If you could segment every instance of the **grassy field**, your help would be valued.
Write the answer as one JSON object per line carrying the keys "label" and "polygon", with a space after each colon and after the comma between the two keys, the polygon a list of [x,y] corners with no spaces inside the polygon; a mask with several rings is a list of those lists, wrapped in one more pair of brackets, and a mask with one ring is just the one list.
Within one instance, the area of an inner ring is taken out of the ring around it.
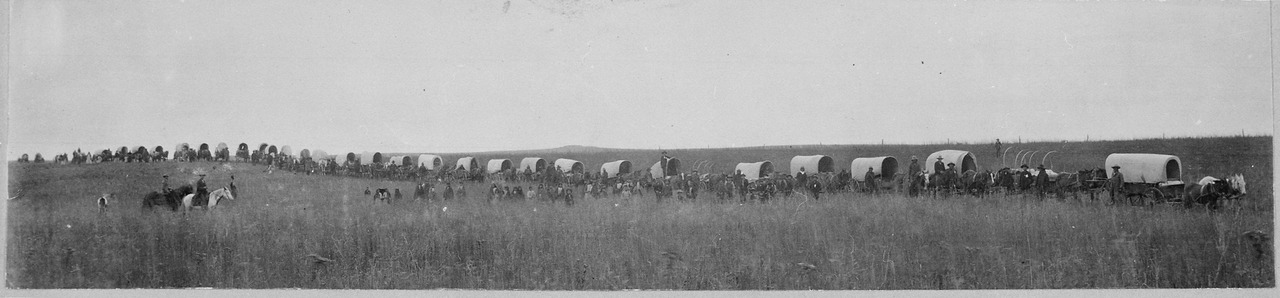
{"label": "grassy field", "polygon": [[[1229,138],[1200,146],[1201,139],[1166,140],[1161,148],[1154,141],[1066,144],[1085,152],[1113,149],[1180,154],[1192,174],[1243,171],[1251,181],[1251,202],[1233,205],[1217,212],[1171,206],[1107,206],[1099,202],[1043,201],[1024,196],[934,199],[895,196],[838,195],[818,201],[795,198],[766,203],[675,202],[655,203],[651,195],[628,200],[619,198],[587,199],[572,207],[536,202],[485,203],[480,185],[467,185],[469,197],[449,202],[377,204],[362,193],[366,186],[413,190],[410,183],[264,172],[265,168],[246,164],[176,163],[79,165],[10,164],[11,199],[8,204],[7,286],[18,288],[152,288],[163,287],[415,289],[442,288],[571,290],[580,289],[937,289],[1274,287],[1274,269],[1269,243],[1261,257],[1241,234],[1254,229],[1272,233],[1270,138]],[[224,186],[234,172],[241,196],[214,211],[187,214],[140,210],[142,193],[158,188],[161,174],[189,180],[194,169],[211,170],[210,187]],[[114,192],[120,200],[108,212],[99,213],[92,200],[103,192]],[[717,158],[747,157],[760,152],[782,156],[793,152],[777,148],[723,152]],[[926,155],[930,149],[920,145],[893,155]],[[306,256],[313,253],[335,260],[316,266]],[[687,151],[677,156],[692,160],[710,152]],[[1086,157],[1062,158],[1059,163],[1084,162]],[[586,154],[576,157],[598,167]],[[1235,140],[1242,148],[1223,149]]]}

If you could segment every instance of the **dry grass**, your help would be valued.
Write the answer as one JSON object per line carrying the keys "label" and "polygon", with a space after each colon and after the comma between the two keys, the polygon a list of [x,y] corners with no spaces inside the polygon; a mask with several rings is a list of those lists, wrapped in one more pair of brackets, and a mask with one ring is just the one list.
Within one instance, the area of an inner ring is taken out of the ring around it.
{"label": "dry grass", "polygon": [[[264,168],[238,164],[210,175],[210,187],[222,186],[233,171],[242,196],[214,211],[189,214],[140,211],[142,193],[158,187],[161,173],[189,179],[192,167],[212,167],[213,163],[63,165],[10,164],[12,186],[23,195],[9,204],[8,286],[19,288],[154,288],[158,287],[423,289],[430,288],[524,289],[932,289],[1274,287],[1273,257],[1257,257],[1250,243],[1239,235],[1249,230],[1273,231],[1271,209],[1233,207],[1214,213],[1171,206],[1139,207],[1106,206],[1092,202],[1042,202],[1026,197],[928,199],[887,196],[843,195],[820,201],[793,199],[764,204],[719,203],[708,201],[655,204],[651,196],[630,200],[617,199],[585,200],[572,207],[533,202],[484,203],[480,185],[468,185],[469,198],[452,202],[377,204],[362,193],[366,186],[387,186],[412,191],[411,183],[261,172]],[[108,213],[99,214],[92,200],[103,191],[115,192],[120,200]]]}

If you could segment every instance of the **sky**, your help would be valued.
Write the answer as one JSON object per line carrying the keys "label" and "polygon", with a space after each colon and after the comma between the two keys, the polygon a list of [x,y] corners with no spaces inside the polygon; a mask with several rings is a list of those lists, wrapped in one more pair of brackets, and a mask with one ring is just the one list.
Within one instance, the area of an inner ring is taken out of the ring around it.
{"label": "sky", "polygon": [[8,160],[22,153],[53,153],[142,145],[171,147],[179,143],[268,143],[336,152],[461,152],[553,148],[568,144],[620,148],[690,148],[806,144],[937,143],[947,141],[1125,139],[1168,136],[1273,135],[1274,113],[1269,2],[885,1],[392,1],[258,1],[12,1],[9,29]]}

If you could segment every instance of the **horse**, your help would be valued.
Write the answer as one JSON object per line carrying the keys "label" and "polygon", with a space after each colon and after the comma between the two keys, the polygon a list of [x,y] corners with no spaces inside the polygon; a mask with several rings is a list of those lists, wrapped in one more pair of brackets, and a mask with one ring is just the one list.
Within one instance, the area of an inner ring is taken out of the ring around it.
{"label": "horse", "polygon": [[994,175],[989,170],[981,173],[973,170],[965,171],[961,176],[960,183],[963,192],[969,194],[980,197],[983,197],[987,193],[989,186],[994,185]]}
{"label": "horse", "polygon": [[143,207],[149,209],[153,208],[155,206],[168,205],[171,209],[171,211],[177,211],[182,202],[184,196],[194,193],[194,188],[189,185],[185,185],[176,189],[172,189],[165,193],[153,191],[145,195],[143,199]]}
{"label": "horse", "polygon": [[1243,198],[1247,193],[1245,180],[1242,174],[1228,175],[1226,179],[1220,179],[1210,176],[1206,176],[1194,184],[1185,185],[1183,201],[1186,208],[1190,208],[1197,204],[1205,204],[1211,210],[1217,210],[1220,206],[1219,201],[1224,200],[1235,200]]}
{"label": "horse", "polygon": [[223,199],[227,199],[234,200],[234,197],[231,192],[227,187],[223,187],[210,192],[206,197],[199,200],[197,200],[195,193],[185,195],[182,200],[182,202],[184,209],[184,213],[191,210],[195,207],[205,207],[206,210],[211,210]]}

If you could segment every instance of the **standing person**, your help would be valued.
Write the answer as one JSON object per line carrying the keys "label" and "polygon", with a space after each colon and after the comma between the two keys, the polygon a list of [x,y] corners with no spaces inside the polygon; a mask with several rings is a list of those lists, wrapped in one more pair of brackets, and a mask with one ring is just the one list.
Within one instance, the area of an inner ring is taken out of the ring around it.
{"label": "standing person", "polygon": [[808,176],[805,171],[805,167],[801,167],[795,177],[794,177],[796,181],[797,185],[807,186],[808,178]]}
{"label": "standing person", "polygon": [[[810,179],[809,184],[807,185],[809,189],[815,200],[819,200],[822,187],[822,184],[816,179]],[[803,186],[806,184],[800,184],[797,186]]]}
{"label": "standing person", "polygon": [[867,172],[864,175],[864,180],[868,189],[868,192],[872,194],[876,194],[878,190],[876,183],[876,175],[874,171],[873,167],[869,167]]}
{"label": "standing person", "polygon": [[446,188],[444,189],[443,196],[443,200],[448,201],[448,200],[452,200],[454,196],[454,191],[452,187],[451,183],[446,183]]}
{"label": "standing person", "polygon": [[1002,145],[999,139],[997,137],[995,144],[994,143],[995,148],[995,152],[996,151],[994,156],[998,157],[1002,157]]}
{"label": "standing person", "polygon": [[945,165],[943,161],[943,157],[939,156],[934,164],[933,171],[935,173],[941,173],[945,171],[946,170]]}
{"label": "standing person", "polygon": [[1037,197],[1042,200],[1044,199],[1044,193],[1048,190],[1049,178],[1048,174],[1043,165],[1038,165],[1037,170],[1039,171],[1035,178],[1035,182],[1037,190]]}
{"label": "standing person", "polygon": [[913,196],[918,195],[919,192],[920,174],[922,170],[921,166],[918,162],[917,156],[911,156],[911,162],[908,168],[909,191],[909,195]]}
{"label": "standing person", "polygon": [[1120,165],[1116,165],[1111,168],[1113,169],[1112,178],[1108,182],[1109,189],[1109,193],[1111,200],[1112,205],[1117,202],[1118,196],[1123,195],[1123,187],[1124,179],[1123,175],[1120,171]]}
{"label": "standing person", "polygon": [[955,189],[954,188],[957,183],[958,179],[958,174],[954,163],[947,163],[947,168],[944,172],[943,178],[944,186],[946,189],[948,194],[954,193]]}

